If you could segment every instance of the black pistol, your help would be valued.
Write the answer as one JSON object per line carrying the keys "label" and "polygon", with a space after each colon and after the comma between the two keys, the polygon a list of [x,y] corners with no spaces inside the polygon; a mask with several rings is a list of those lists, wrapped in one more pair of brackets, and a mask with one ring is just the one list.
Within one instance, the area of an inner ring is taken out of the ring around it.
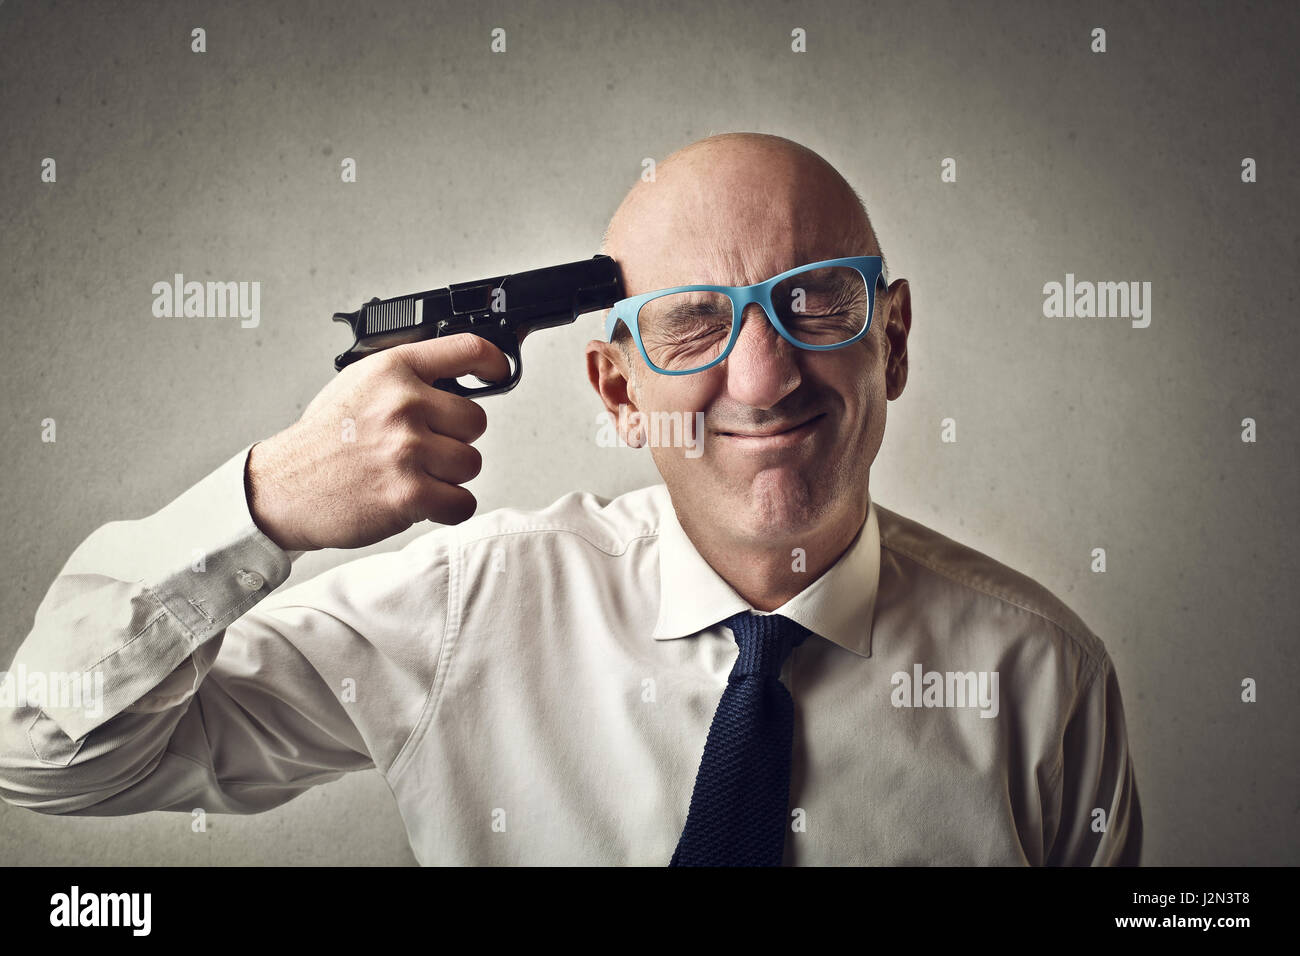
{"label": "black pistol", "polygon": [[386,299],[373,298],[354,313],[335,313],[332,319],[349,323],[356,339],[351,347],[335,359],[336,372],[372,353],[398,345],[470,331],[492,342],[505,353],[511,364],[511,375],[504,381],[476,387],[463,386],[457,379],[438,379],[433,386],[463,396],[484,396],[509,391],[520,381],[522,370],[520,347],[525,336],[532,331],[572,323],[580,314],[609,308],[624,296],[617,265],[611,257],[598,254],[589,259],[453,285],[443,288]]}

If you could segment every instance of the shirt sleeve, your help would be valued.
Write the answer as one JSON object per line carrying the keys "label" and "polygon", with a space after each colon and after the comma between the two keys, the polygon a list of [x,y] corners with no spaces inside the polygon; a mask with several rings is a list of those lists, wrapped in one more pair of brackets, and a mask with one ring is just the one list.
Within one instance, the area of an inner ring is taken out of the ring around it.
{"label": "shirt sleeve", "polygon": [[1046,862],[1050,866],[1138,866],[1143,840],[1142,813],[1117,676],[1108,654],[1103,656],[1075,702],[1063,736],[1062,768],[1058,789],[1059,825]]}
{"label": "shirt sleeve", "polygon": [[273,596],[301,552],[284,552],[255,526],[247,505],[243,476],[250,445],[160,511],[140,520],[111,522],[94,531],[73,553],[46,595],[0,689],[0,796],[11,804],[53,814],[113,815],[158,810],[253,813],[283,804],[307,789],[352,771],[390,765],[416,726],[432,679],[442,618],[437,585],[406,596],[411,573],[432,578],[445,571],[445,548],[432,532],[400,552],[359,558]]}

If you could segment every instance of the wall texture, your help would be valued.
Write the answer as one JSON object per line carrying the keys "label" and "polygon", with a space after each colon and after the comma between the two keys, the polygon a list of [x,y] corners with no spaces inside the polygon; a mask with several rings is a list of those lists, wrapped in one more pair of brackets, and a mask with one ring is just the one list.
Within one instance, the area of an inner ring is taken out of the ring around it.
{"label": "wall texture", "polygon": [[[866,198],[893,275],[910,278],[914,302],[910,383],[892,413],[871,486],[876,500],[1032,575],[1063,598],[1107,644],[1120,674],[1144,810],[1147,864],[1297,864],[1297,465],[1292,376],[1297,356],[1297,8],[1294,4],[1092,3],[566,3],[8,2],[0,3],[0,282],[5,314],[0,518],[10,543],[0,556],[0,662],[9,662],[49,584],[75,546],[100,523],[152,513],[247,443],[285,428],[326,381],[350,337],[329,316],[367,299],[588,256],[642,163],[715,131],[777,132],[823,153]],[[157,813],[121,819],[50,818],[0,804],[0,860],[6,863],[414,863],[385,783],[372,771],[314,791],[262,817],[210,817],[208,833],[192,834],[186,815]],[[525,381],[509,396],[485,399],[484,472],[469,485],[484,511],[506,504],[539,508],[576,487],[612,495],[658,480],[647,451],[596,447],[598,402],[586,381],[581,346],[599,331],[593,315],[525,344]],[[180,272],[188,278],[261,282],[261,320],[154,318],[152,284]],[[1150,321],[1045,317],[1043,285],[1077,279],[1151,282]],[[289,584],[368,551],[402,546],[415,529],[372,550],[307,555]],[[507,30],[507,53],[489,52],[492,28]],[[357,183],[341,183],[340,162],[357,159]],[[1092,548],[1106,548],[1107,572],[1091,571]],[[1240,701],[1246,677],[1258,681],[1258,702]],[[191,52],[192,28],[206,30],[206,53]],[[807,53],[791,52],[793,29],[806,29]],[[1243,158],[1257,161],[1257,183],[1242,182]],[[57,442],[41,441],[43,419],[57,420]],[[941,442],[941,420],[952,417],[958,441]],[[1097,26],[1106,28],[1106,53],[1090,51]],[[1242,419],[1256,420],[1257,442],[1242,441]],[[941,181],[943,159],[956,160],[956,182]],[[56,182],[40,178],[45,157],[56,160]]]}

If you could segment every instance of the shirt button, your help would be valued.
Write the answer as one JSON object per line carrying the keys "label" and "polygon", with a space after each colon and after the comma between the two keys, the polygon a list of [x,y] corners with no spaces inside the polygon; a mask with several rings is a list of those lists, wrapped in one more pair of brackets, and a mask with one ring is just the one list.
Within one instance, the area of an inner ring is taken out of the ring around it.
{"label": "shirt button", "polygon": [[240,586],[249,591],[256,591],[262,588],[265,582],[264,577],[260,574],[254,571],[249,571],[241,570],[237,572],[237,576]]}

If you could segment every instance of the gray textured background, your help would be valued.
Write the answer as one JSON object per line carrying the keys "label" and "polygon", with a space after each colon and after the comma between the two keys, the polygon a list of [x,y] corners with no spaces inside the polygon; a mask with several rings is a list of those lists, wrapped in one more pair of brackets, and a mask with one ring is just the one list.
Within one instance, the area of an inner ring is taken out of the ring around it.
{"label": "gray textured background", "polygon": [[[286,427],[332,374],[332,359],[351,339],[329,316],[368,299],[588,256],[641,163],[715,131],[756,130],[786,135],[824,154],[865,197],[894,275],[912,281],[911,381],[891,417],[871,481],[875,499],[1036,577],[1070,604],[1107,644],[1120,674],[1146,821],[1145,864],[1297,864],[1296,450],[1292,377],[1297,351],[1296,4],[788,3],[309,3],[5,3],[0,6],[0,274],[6,345],[0,387],[3,470],[0,661],[8,663],[46,589],[73,548],[100,523],[152,513],[241,447]],[[0,860],[7,863],[414,863],[387,786],[373,770],[316,790],[261,817],[210,816],[207,834],[191,834],[188,815],[157,813],[118,819],[52,818],[0,804]],[[647,451],[595,447],[597,401],[585,379],[582,347],[600,324],[594,315],[526,342],[524,382],[509,396],[489,398],[484,471],[471,485],[483,511],[507,504],[539,508],[576,487],[612,495],[658,480]],[[1121,319],[1044,319],[1041,286],[1070,272],[1082,279],[1152,281],[1153,322],[1141,331]],[[188,278],[262,282],[262,325],[245,331],[235,319],[154,319],[151,286],[179,271]],[[307,555],[294,570],[296,581],[368,550]],[[1242,677],[1259,680],[1259,703],[1238,702]],[[507,28],[508,53],[489,54],[489,30]],[[1089,53],[1089,30],[1107,28],[1108,53]],[[1259,183],[1239,181],[1243,156],[1259,160]],[[939,443],[939,421],[957,418],[958,443]],[[358,183],[339,182],[343,156],[358,159]],[[790,53],[791,28],[807,29],[809,53]],[[1094,546],[1108,549],[1108,573],[1088,570]],[[958,183],[940,183],[939,162],[957,158]],[[1259,443],[1240,442],[1240,420],[1258,420]],[[207,29],[208,53],[189,52],[193,26]],[[57,159],[58,183],[39,181],[44,156]],[[57,443],[39,441],[44,417],[58,421]]]}

